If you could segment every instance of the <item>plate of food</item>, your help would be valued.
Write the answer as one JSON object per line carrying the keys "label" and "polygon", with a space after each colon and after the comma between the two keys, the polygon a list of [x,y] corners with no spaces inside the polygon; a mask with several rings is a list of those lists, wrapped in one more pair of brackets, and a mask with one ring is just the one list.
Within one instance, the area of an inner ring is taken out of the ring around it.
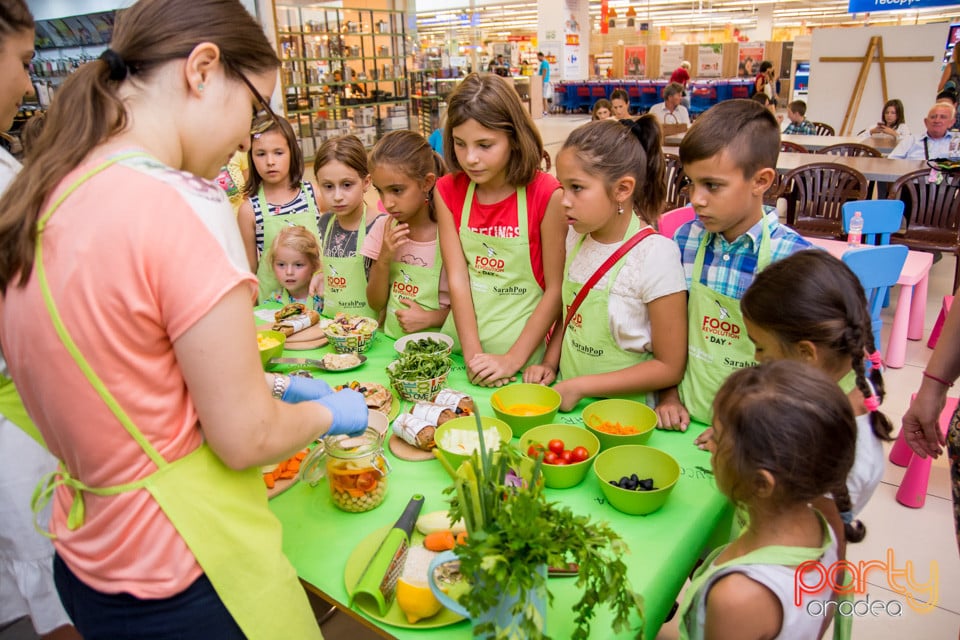
{"label": "plate of food", "polygon": [[298,479],[300,464],[309,452],[309,448],[305,448],[289,458],[276,464],[261,466],[261,473],[267,489],[268,498],[272,498],[290,488]]}
{"label": "plate of food", "polygon": [[[411,589],[400,584],[409,571],[420,570],[410,564],[423,565],[424,578],[432,553],[423,548],[424,535],[415,529],[408,548],[407,563],[397,585],[397,596],[391,600],[389,608],[385,614],[381,615],[376,604],[369,598],[359,598],[353,602],[353,608],[362,612],[370,618],[392,626],[414,629],[421,629],[443,627],[458,623],[465,618],[442,606],[434,615],[411,622],[399,604],[397,599],[404,598],[415,602],[418,598],[428,598],[425,593],[415,593],[422,588],[429,592],[429,587],[416,585]],[[348,557],[344,575],[344,581],[348,594],[353,591],[373,556],[392,527],[386,526],[375,531],[360,541]]]}
{"label": "plate of food", "polygon": [[340,390],[346,388],[354,389],[362,393],[365,397],[368,408],[372,410],[376,410],[386,414],[391,422],[400,412],[400,401],[394,391],[380,384],[371,382],[362,382],[354,380],[348,382],[332,386],[336,390]]}

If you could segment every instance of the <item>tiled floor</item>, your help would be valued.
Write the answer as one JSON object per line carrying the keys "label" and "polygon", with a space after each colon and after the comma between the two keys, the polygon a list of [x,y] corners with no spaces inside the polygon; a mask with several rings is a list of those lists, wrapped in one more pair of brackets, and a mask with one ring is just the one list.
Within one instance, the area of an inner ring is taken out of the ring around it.
{"label": "tiled floor", "polygon": [[[869,530],[864,542],[849,547],[848,558],[853,563],[886,560],[891,550],[895,559],[893,568],[903,570],[908,563],[913,569],[912,579],[920,586],[932,582],[936,587],[936,595],[921,600],[937,602],[930,612],[920,613],[903,604],[897,617],[897,603],[906,603],[906,598],[890,589],[897,580],[889,580],[881,569],[872,569],[866,574],[867,594],[857,596],[857,600],[882,601],[887,604],[885,612],[873,607],[877,614],[854,617],[853,632],[854,639],[887,640],[907,638],[956,638],[960,627],[960,559],[954,536],[949,478],[944,455],[933,463],[925,507],[912,510],[899,504],[894,498],[904,470],[888,463],[883,482],[860,517]],[[931,273],[924,340],[909,343],[905,367],[884,372],[887,396],[883,409],[897,427],[913,392],[919,385],[922,370],[931,354],[925,342],[939,310],[942,297],[951,292],[954,265],[952,257],[947,257],[934,264]],[[589,116],[564,115],[548,117],[537,121],[547,149],[554,160],[567,134],[575,127],[588,121]],[[340,613],[325,627],[326,637],[332,639],[349,637],[353,640],[364,640],[371,635]],[[886,342],[896,300],[895,291],[889,309],[884,311],[883,346]],[[675,620],[666,625],[657,636],[658,640],[672,640],[678,636]],[[0,640],[18,640],[31,635],[12,635],[0,630]]]}

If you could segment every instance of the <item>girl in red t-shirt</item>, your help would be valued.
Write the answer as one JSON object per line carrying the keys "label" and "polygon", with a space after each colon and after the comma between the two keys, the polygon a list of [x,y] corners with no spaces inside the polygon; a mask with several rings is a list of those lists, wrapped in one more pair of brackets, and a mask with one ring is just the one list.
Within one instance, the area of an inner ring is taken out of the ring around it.
{"label": "girl in red t-shirt", "polygon": [[459,338],[470,381],[483,386],[498,386],[510,382],[525,365],[542,358],[546,334],[559,315],[565,248],[566,223],[561,211],[558,180],[538,169],[543,153],[543,141],[510,82],[492,74],[473,74],[467,76],[450,96],[443,142],[447,164],[453,173],[438,180],[436,204],[443,261],[449,277],[452,311],[443,330]]}

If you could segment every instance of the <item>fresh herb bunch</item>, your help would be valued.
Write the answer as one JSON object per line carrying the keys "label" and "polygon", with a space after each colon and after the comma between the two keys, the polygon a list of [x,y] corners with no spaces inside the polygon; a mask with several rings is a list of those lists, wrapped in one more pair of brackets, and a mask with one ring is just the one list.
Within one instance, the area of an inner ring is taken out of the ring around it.
{"label": "fresh herb bunch", "polygon": [[408,381],[425,380],[436,378],[448,372],[453,364],[445,354],[410,354],[402,356],[390,364],[386,370],[391,381],[398,380]]}
{"label": "fresh herb bunch", "polygon": [[[592,523],[589,517],[576,515],[567,507],[546,500],[540,476],[541,459],[531,462],[505,442],[496,453],[485,449],[481,436],[480,449],[454,471],[438,449],[434,451],[455,482],[443,492],[451,495],[450,522],[463,518],[468,532],[467,543],[454,548],[460,560],[460,572],[466,577],[481,576],[462,603],[474,618],[496,606],[504,594],[524,594],[531,590],[545,592],[551,602],[545,574],[536,570],[542,566],[566,566],[570,557],[580,565],[576,585],[584,594],[574,607],[576,628],[572,636],[575,640],[587,639],[596,604],[607,603],[614,612],[614,630],[619,632],[629,625],[630,614],[636,609],[642,618],[642,597],[631,589],[627,576],[627,567],[620,558],[628,551],[626,544],[606,523]],[[496,629],[492,621],[474,628],[474,635],[488,637],[545,638],[543,621],[534,604],[522,597],[516,599],[511,614],[522,615],[518,629]],[[478,431],[482,432],[482,424],[477,416]]]}

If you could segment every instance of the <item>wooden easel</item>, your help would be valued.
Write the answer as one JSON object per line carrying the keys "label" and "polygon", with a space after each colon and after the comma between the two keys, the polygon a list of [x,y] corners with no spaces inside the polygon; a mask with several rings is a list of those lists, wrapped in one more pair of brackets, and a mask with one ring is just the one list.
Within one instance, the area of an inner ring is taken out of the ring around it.
{"label": "wooden easel", "polygon": [[873,62],[879,62],[883,102],[887,101],[887,88],[885,68],[885,62],[930,62],[935,59],[931,56],[914,56],[884,57],[881,36],[871,36],[866,53],[863,57],[819,57],[820,62],[861,62],[861,67],[838,135],[847,135],[851,134],[869,72]]}

